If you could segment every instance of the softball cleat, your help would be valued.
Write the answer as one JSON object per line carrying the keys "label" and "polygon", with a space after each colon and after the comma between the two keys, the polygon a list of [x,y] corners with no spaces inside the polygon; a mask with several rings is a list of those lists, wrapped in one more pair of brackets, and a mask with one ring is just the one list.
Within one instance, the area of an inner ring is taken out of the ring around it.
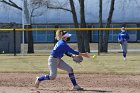
{"label": "softball cleat", "polygon": [[126,61],[126,58],[124,56],[124,61]]}
{"label": "softball cleat", "polygon": [[85,90],[79,86],[80,85],[75,85],[73,88],[73,90]]}
{"label": "softball cleat", "polygon": [[35,88],[39,88],[39,85],[41,81],[38,80],[39,77],[36,77],[35,84]]}

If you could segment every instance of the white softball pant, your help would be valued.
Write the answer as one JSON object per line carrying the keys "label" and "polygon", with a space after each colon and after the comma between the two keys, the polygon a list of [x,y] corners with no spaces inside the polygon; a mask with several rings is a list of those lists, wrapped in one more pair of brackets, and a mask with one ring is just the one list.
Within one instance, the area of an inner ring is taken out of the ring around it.
{"label": "white softball pant", "polygon": [[69,73],[73,73],[73,70],[71,66],[70,66],[61,59],[52,57],[53,56],[49,56],[48,61],[48,67],[50,72],[49,76],[51,80],[56,78],[57,74],[57,68],[67,71]]}
{"label": "white softball pant", "polygon": [[127,53],[127,41],[125,41],[121,44],[120,44],[123,52]]}

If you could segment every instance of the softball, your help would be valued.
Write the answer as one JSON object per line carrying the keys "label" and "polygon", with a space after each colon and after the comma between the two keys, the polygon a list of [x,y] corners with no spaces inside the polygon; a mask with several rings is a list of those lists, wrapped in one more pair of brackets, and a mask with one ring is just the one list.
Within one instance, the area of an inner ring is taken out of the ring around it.
{"label": "softball", "polygon": [[92,56],[94,60],[96,59],[96,55],[94,55]]}

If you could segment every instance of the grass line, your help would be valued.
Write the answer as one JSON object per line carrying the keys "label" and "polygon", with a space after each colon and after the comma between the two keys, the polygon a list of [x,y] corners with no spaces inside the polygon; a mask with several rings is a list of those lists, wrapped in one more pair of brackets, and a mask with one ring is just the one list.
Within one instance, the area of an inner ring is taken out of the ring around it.
{"label": "grass line", "polygon": [[[107,54],[102,54],[101,56],[97,56],[96,60],[92,60],[87,58],[84,58],[84,60],[81,64],[81,65],[74,63],[71,58],[67,57],[64,57],[63,60],[69,64],[73,68],[75,73],[79,73],[84,74],[88,73],[95,74],[129,74],[133,75],[140,74],[140,56],[139,58],[140,53],[134,53],[128,54],[127,59],[127,61],[123,61],[122,54],[118,53],[111,53]],[[3,73],[7,72],[8,73],[14,73],[18,72],[23,73],[47,73],[49,72],[47,63],[48,57],[48,55],[42,56],[28,55],[30,56],[25,55],[27,56],[0,56],[0,72]],[[66,73],[65,71],[59,70],[58,69],[58,73]]]}

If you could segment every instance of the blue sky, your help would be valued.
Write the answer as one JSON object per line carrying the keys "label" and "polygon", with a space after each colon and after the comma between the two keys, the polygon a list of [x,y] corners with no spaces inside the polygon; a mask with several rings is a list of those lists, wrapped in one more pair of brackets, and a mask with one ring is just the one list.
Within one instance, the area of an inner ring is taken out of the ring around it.
{"label": "blue sky", "polygon": [[[140,0],[116,0],[115,4],[115,8],[113,16],[113,22],[139,22],[140,16],[140,5],[137,3],[140,3]],[[66,11],[60,10],[48,10],[48,8],[42,16],[33,18],[33,22],[38,23],[47,23],[67,22],[65,23],[73,22],[71,13]],[[2,8],[0,8],[0,22],[15,22],[13,21],[20,23],[21,21],[21,11],[17,10],[17,9],[6,6],[2,6]],[[99,9],[98,4],[99,4],[99,0],[85,0],[85,10],[86,22],[98,22],[98,14]],[[103,21],[105,22],[107,18],[109,10],[110,4],[110,0],[103,0]],[[78,2],[75,2],[76,6],[76,9],[78,17],[79,19],[79,6]],[[14,0],[12,1],[16,1],[17,4],[20,5],[22,4],[21,0]],[[75,0],[73,1],[77,1],[79,0]],[[62,0],[64,1],[66,0]],[[68,6],[67,8],[69,8]]]}

